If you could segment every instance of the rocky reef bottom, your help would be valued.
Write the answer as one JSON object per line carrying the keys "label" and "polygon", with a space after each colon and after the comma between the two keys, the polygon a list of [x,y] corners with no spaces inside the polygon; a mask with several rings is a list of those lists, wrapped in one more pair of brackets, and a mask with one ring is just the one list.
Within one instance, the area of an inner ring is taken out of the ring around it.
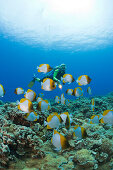
{"label": "rocky reef bottom", "polygon": [[[113,126],[109,126],[101,123],[97,124],[90,124],[88,121],[92,115],[96,115],[101,114],[106,110],[113,110],[113,93],[103,96],[98,96],[94,97],[95,103],[95,109],[93,113],[90,107],[91,99],[82,97],[75,100],[71,100],[68,106],[66,105],[56,104],[51,99],[51,109],[43,113],[38,111],[40,117],[37,122],[30,122],[24,119],[23,112],[19,111],[15,103],[6,102],[6,103],[0,102],[0,169],[3,170],[7,169],[10,170],[54,170],[58,169],[67,170],[103,170],[113,170]],[[72,114],[72,121],[70,129],[66,130],[65,126],[60,128],[56,130],[66,137],[69,146],[65,149],[60,151],[54,151],[53,147],[51,143],[51,139],[53,134],[53,130],[49,130],[43,125],[44,121],[48,116],[52,112],[62,113],[63,112],[68,112]],[[85,128],[86,132],[86,137],[78,140],[77,138],[73,136],[73,126],[79,125]],[[33,105],[35,111],[37,112],[36,107],[38,103],[34,102]]]}

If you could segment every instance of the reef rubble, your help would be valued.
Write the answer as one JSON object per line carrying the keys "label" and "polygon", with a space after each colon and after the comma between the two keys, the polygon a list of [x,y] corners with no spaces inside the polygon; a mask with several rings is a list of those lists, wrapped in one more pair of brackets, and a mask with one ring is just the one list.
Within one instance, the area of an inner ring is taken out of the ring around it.
{"label": "reef rubble", "polygon": [[[4,103],[0,100],[0,169],[3,170],[7,169],[12,170],[31,170],[35,170],[39,169],[43,170],[53,170],[57,169],[72,170],[97,170],[113,170],[113,127],[102,123],[96,124],[90,124],[88,121],[91,116],[95,114],[95,115],[102,114],[104,110],[113,110],[113,94],[111,93],[105,96],[100,96],[94,97],[95,101],[95,110],[93,113],[89,107],[91,99],[83,97],[74,100],[70,100],[68,107],[67,105],[55,104],[51,98],[51,109],[43,113],[38,111],[40,117],[37,122],[30,122],[24,119],[23,112],[19,111],[15,103],[8,102]],[[50,113],[55,112],[61,113],[66,111],[72,114],[72,123],[70,128],[68,131],[65,127],[59,127],[58,131],[65,136],[68,142],[68,147],[65,149],[58,152],[54,151],[51,143],[51,139],[53,132],[52,130],[47,130],[43,123],[47,118]],[[73,136],[73,126],[79,125],[85,128],[86,132],[86,137],[82,139],[78,139]],[[35,111],[37,112],[36,107],[37,103],[34,101],[33,106]]]}

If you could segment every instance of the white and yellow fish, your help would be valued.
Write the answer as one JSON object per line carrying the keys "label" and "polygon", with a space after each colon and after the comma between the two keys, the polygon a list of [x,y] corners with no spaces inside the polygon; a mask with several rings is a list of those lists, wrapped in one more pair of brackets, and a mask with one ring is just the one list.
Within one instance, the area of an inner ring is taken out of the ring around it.
{"label": "white and yellow fish", "polygon": [[33,90],[29,89],[28,89],[24,96],[25,98],[30,100],[31,102],[36,100],[36,94]]}
{"label": "white and yellow fish", "polygon": [[65,100],[66,100],[64,96],[64,93],[62,93],[61,96],[61,104],[65,104]]}
{"label": "white and yellow fish", "polygon": [[38,66],[37,67],[38,72],[46,73],[52,70],[51,66],[48,64],[41,64]]}
{"label": "white and yellow fish", "polygon": [[59,151],[67,148],[67,141],[65,137],[55,130],[54,129],[52,140],[51,138],[51,142],[55,148],[55,150]]}
{"label": "white and yellow fish", "polygon": [[44,112],[45,111],[50,109],[50,102],[49,104],[48,100],[42,100],[44,101],[40,101],[37,106],[37,110]]}
{"label": "white and yellow fish", "polygon": [[105,123],[109,125],[113,125],[113,110],[106,110],[103,112],[103,116],[101,120],[100,121],[101,123]]}
{"label": "white and yellow fish", "polygon": [[63,122],[62,121],[62,125],[63,123],[68,130],[70,126],[70,117],[68,112],[64,112],[60,114],[60,116]]}
{"label": "white and yellow fish", "polygon": [[74,82],[74,79],[72,75],[70,74],[64,74],[62,78],[61,79],[63,83],[63,84],[67,83],[71,84],[70,83]]}
{"label": "white and yellow fish", "polygon": [[91,116],[90,120],[90,124],[99,124],[99,115],[95,115]]}
{"label": "white and yellow fish", "polygon": [[4,85],[0,84],[0,97],[3,97],[5,95],[5,91],[3,86]]}
{"label": "white and yellow fish", "polygon": [[24,89],[20,87],[19,87],[15,89],[14,93],[18,95],[23,94],[24,94]]}
{"label": "white and yellow fish", "polygon": [[55,89],[56,89],[56,84],[53,80],[49,78],[47,78],[43,79],[43,82],[41,84],[41,89],[45,90],[46,91],[51,91]]}
{"label": "white and yellow fish", "polygon": [[73,136],[75,136],[80,139],[84,138],[86,136],[86,132],[85,128],[81,127],[83,126],[76,125],[74,128],[74,131]]}
{"label": "white and yellow fish", "polygon": [[33,109],[33,105],[31,101],[28,99],[22,98],[18,104],[18,109],[26,113],[30,113]]}
{"label": "white and yellow fish", "polygon": [[66,94],[71,95],[73,95],[73,89],[67,89],[66,92]]}
{"label": "white and yellow fish", "polygon": [[39,119],[39,115],[34,111],[33,111],[29,113],[26,113],[24,117],[24,118],[29,121],[37,121]]}
{"label": "white and yellow fish", "polygon": [[55,103],[60,103],[60,98],[61,97],[57,96],[55,98]]}
{"label": "white and yellow fish", "polygon": [[94,111],[95,105],[94,97],[91,101],[91,110]]}
{"label": "white and yellow fish", "polygon": [[76,81],[78,84],[80,86],[89,84],[91,82],[91,78],[87,75],[83,75],[79,77],[78,78]]}
{"label": "white and yellow fish", "polygon": [[81,87],[78,87],[73,90],[73,95],[77,97],[83,96],[83,91]]}
{"label": "white and yellow fish", "polygon": [[61,123],[61,119],[60,114],[59,116],[57,112],[53,112],[55,113],[50,114],[47,119],[47,123],[45,120],[44,125],[45,127],[47,124],[47,129],[51,129],[58,128],[59,127]]}

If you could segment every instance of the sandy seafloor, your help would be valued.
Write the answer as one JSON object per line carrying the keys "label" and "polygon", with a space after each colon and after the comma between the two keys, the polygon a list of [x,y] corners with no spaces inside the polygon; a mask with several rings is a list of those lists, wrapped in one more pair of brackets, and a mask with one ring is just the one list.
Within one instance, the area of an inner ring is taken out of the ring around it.
{"label": "sandy seafloor", "polygon": [[[39,121],[35,122],[30,122],[24,119],[23,112],[19,111],[15,103],[8,102],[4,103],[0,100],[0,169],[3,170],[7,169],[10,170],[57,170],[55,169],[70,170],[72,169],[77,170],[91,170],[95,169],[102,170],[113,170],[113,127],[105,124],[92,124],[88,123],[89,118],[93,115],[101,114],[106,110],[113,110],[113,92],[105,96],[95,96],[95,110],[96,111],[92,112],[90,106],[91,98],[86,98],[82,97],[79,99],[74,100],[70,100],[69,105],[55,104],[53,100],[51,100],[51,109],[44,113],[38,112],[40,117]],[[46,119],[50,113],[55,112],[61,113],[67,111],[73,115],[73,120],[70,128],[68,131],[65,127],[61,127],[57,130],[66,137],[68,142],[68,147],[64,150],[58,152],[54,151],[51,142],[52,135],[53,131],[44,127],[43,123]],[[78,125],[83,126],[86,130],[86,138],[78,140],[76,137],[73,137],[73,125]],[[36,110],[37,102],[34,102],[33,105],[35,112]]]}

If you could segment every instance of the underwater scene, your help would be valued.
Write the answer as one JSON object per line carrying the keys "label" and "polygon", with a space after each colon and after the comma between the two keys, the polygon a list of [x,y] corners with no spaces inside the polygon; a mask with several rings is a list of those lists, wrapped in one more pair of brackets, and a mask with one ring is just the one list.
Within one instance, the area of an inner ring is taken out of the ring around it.
{"label": "underwater scene", "polygon": [[113,170],[113,1],[111,0],[21,0],[0,0],[0,170],[91,170]]}

